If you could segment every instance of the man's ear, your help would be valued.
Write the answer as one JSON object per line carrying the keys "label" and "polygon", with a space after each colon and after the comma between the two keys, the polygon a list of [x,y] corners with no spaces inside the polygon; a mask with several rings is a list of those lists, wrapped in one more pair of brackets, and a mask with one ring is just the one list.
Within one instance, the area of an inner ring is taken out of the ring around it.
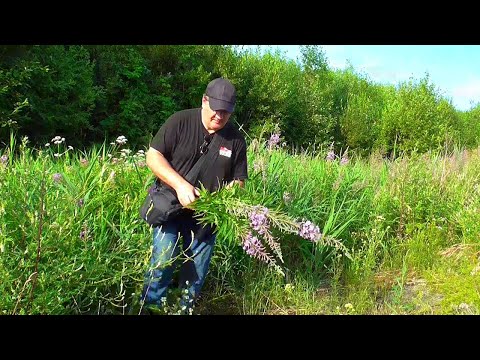
{"label": "man's ear", "polygon": [[207,104],[208,99],[206,95],[203,95],[202,98],[202,108],[205,108],[206,102]]}

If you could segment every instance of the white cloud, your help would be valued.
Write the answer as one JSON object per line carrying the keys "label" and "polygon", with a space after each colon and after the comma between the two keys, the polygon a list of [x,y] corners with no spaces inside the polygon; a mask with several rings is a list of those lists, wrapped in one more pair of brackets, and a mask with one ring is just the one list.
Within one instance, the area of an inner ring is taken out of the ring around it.
{"label": "white cloud", "polygon": [[466,110],[470,109],[472,105],[475,105],[480,102],[480,79],[473,79],[465,83],[457,85],[452,88],[451,92],[453,99],[454,105],[461,110]]}
{"label": "white cloud", "polygon": [[463,84],[461,84],[453,88],[452,93],[455,96],[463,97],[478,98],[480,99],[480,79],[475,79]]}
{"label": "white cloud", "polygon": [[405,71],[394,71],[387,69],[380,65],[375,67],[366,68],[365,71],[373,81],[382,83],[386,83],[396,85],[401,82],[408,81],[411,77],[416,78],[412,73]]}

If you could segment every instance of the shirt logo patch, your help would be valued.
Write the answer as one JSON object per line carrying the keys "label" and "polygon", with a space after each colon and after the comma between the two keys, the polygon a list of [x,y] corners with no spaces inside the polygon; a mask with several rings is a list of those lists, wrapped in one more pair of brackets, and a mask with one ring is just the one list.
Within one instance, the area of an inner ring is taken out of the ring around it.
{"label": "shirt logo patch", "polygon": [[220,146],[220,150],[219,154],[226,157],[230,158],[231,156],[232,151],[228,149],[227,148],[222,146],[221,148]]}

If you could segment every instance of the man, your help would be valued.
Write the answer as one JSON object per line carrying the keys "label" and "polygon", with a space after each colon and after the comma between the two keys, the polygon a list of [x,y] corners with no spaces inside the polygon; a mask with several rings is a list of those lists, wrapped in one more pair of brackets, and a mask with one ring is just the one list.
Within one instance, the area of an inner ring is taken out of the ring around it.
{"label": "man", "polygon": [[[185,207],[194,202],[199,193],[196,187],[200,182],[210,191],[215,191],[221,186],[229,187],[236,183],[243,187],[247,174],[246,142],[244,136],[228,121],[235,108],[236,94],[234,86],[227,79],[217,78],[209,83],[202,98],[201,108],[190,109],[177,112],[170,117],[159,130],[152,141],[146,156],[146,162],[162,186],[169,186],[175,193],[181,205]],[[162,306],[165,300],[167,289],[172,280],[173,273],[177,266],[181,246],[186,258],[180,259],[179,286],[188,290],[187,300],[182,303],[183,310],[191,310],[195,298],[199,295],[207,273],[215,241],[215,235],[210,227],[202,227],[193,216],[193,210],[185,209],[173,219],[153,229],[153,249],[150,264],[150,269],[146,274],[142,298],[145,306]],[[185,176],[202,154],[206,154],[209,150],[220,152],[213,164],[203,164],[196,183],[192,184],[185,180]],[[221,148],[208,148],[215,135],[221,137]],[[183,239],[183,244],[179,244],[179,233]]]}

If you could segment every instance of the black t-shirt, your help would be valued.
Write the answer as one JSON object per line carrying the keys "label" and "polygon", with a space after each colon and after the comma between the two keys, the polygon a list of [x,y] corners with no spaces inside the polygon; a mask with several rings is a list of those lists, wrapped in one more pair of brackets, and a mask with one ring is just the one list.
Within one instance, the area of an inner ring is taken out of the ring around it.
{"label": "black t-shirt", "polygon": [[[204,142],[205,135],[209,135],[201,120],[201,107],[177,112],[168,118],[159,130],[153,139],[150,146],[163,154],[174,170],[184,177],[194,165],[201,155],[200,148]],[[247,170],[246,143],[244,137],[229,121],[224,128],[216,132],[213,136],[218,136],[222,137],[220,150],[211,148],[207,151],[219,151],[218,157],[213,164],[207,168],[207,164],[203,164],[195,187],[201,182],[210,192],[218,189],[219,185],[227,183],[233,180],[243,180],[248,178]]]}

